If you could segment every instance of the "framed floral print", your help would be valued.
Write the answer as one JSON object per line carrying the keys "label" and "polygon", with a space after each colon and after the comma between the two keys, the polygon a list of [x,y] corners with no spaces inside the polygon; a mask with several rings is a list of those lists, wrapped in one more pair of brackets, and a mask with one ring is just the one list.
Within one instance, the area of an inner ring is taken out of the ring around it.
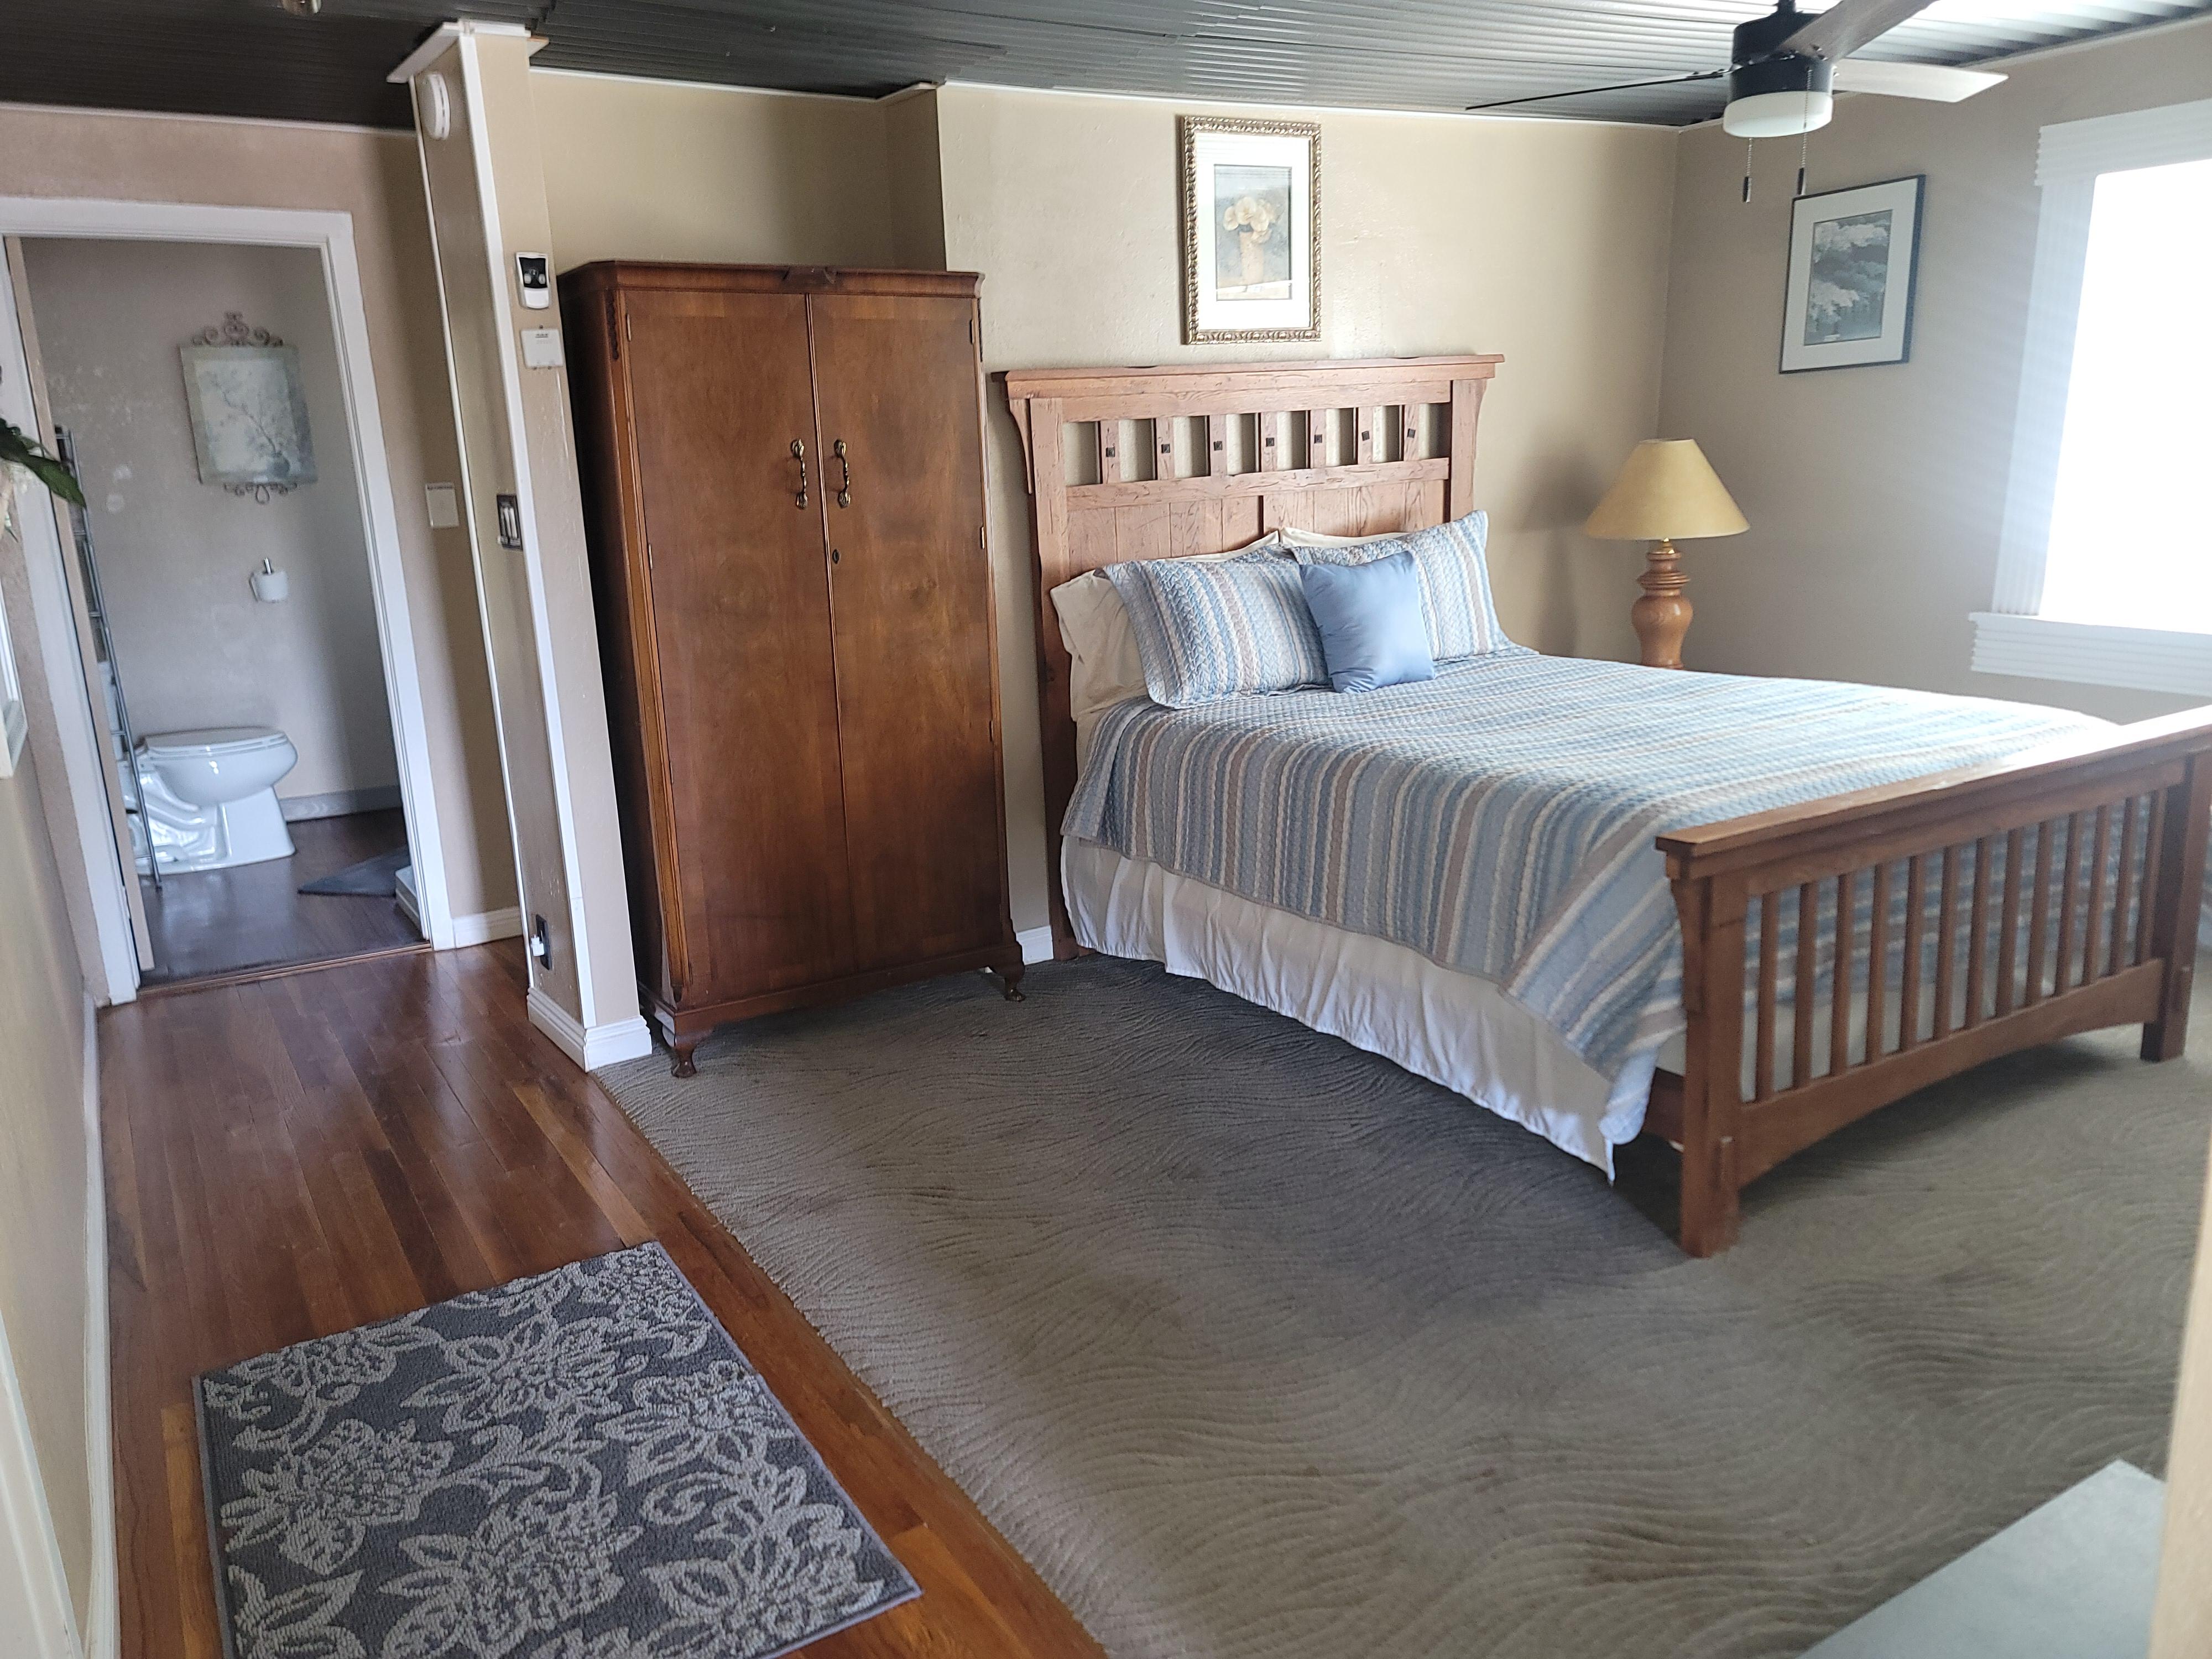
{"label": "framed floral print", "polygon": [[1321,129],[1315,123],[1187,116],[1179,120],[1183,254],[1183,338],[1187,343],[1318,339],[1318,222]]}
{"label": "framed floral print", "polygon": [[1906,362],[1911,344],[1923,175],[1800,198],[1793,204],[1790,266],[1780,367],[1782,373]]}

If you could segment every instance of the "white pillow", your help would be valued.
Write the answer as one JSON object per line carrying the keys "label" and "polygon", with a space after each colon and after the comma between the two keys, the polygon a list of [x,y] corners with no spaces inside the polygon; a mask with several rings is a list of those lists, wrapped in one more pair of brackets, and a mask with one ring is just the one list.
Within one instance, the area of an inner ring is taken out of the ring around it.
{"label": "white pillow", "polygon": [[[1091,719],[1109,706],[1129,698],[1148,696],[1143,665],[1124,602],[1103,570],[1090,571],[1050,590],[1063,640],[1072,659],[1070,702],[1079,737],[1086,739]],[[1218,562],[1243,557],[1262,547],[1285,547],[1283,532],[1270,532],[1246,546],[1216,555],[1198,556],[1200,562]]]}

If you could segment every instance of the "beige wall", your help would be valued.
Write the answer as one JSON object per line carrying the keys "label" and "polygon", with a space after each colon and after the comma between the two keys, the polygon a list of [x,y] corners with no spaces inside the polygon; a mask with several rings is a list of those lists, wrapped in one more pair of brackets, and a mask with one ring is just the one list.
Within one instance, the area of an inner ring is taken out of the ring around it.
{"label": "beige wall", "polygon": [[[283,798],[389,788],[398,775],[342,383],[319,256],[311,250],[210,245],[29,239],[23,244],[52,410],[76,439],[119,672],[138,732],[260,724],[283,731],[298,749],[299,764],[276,787]],[[234,311],[298,350],[317,478],[264,504],[200,481],[178,348]],[[246,579],[266,559],[289,574],[289,598],[283,604],[256,604]]]}
{"label": "beige wall", "polygon": [[[1323,333],[1319,343],[1192,349],[1180,345],[1174,106],[1141,100],[948,87],[871,104],[617,81],[533,72],[556,261],[562,268],[605,258],[941,266],[982,271],[987,367],[1498,350],[1508,359],[1486,406],[1477,496],[1492,513],[1498,599],[1509,629],[1545,649],[1626,654],[1632,552],[1584,539],[1576,527],[1622,455],[1656,421],[1674,137],[1670,131],[1577,125],[1323,112]],[[1000,400],[993,422],[991,524],[998,580],[1015,921],[1026,929],[1046,922],[1027,511],[1012,426]]]}
{"label": "beige wall", "polygon": [[882,266],[900,263],[885,149],[886,106],[869,100],[678,85],[533,70],[530,76],[558,270],[607,258],[732,263],[799,263]]}
{"label": "beige wall", "polygon": [[1745,147],[1713,126],[1683,135],[1677,179],[1662,433],[1698,438],[1751,520],[1749,534],[1688,547],[1698,615],[1687,650],[1692,665],[1747,672],[1841,678],[2060,704],[2114,718],[2137,718],[2182,706],[2183,698],[1972,673],[1969,613],[1990,607],[2019,381],[2039,193],[2033,181],[2039,130],[2042,125],[2203,97],[2212,86],[2212,21],[2200,21],[2018,62],[2008,82],[1957,106],[1881,98],[1841,99],[1833,125],[1811,137],[1809,189],[1836,189],[1922,173],[1927,175],[1911,362],[1905,364],[1783,376],[1777,370],[1796,145],[1759,145],[1752,205],[1738,200]]}
{"label": "beige wall", "polygon": [[[1674,137],[1671,131],[1574,124],[1307,111],[1322,125],[1322,340],[1270,346],[1190,348],[1181,345],[1175,104],[957,87],[936,94],[948,266],[981,270],[988,368],[1501,351],[1506,359],[1483,408],[1475,499],[1491,513],[1493,582],[1503,621],[1515,637],[1548,651],[1622,656],[1634,649],[1626,619],[1633,555],[1581,537],[1577,527],[1622,456],[1656,419]],[[1015,921],[1024,929],[1046,922],[1028,514],[1015,432],[1000,397],[993,415],[991,529],[997,566]]]}
{"label": "beige wall", "polygon": [[70,112],[0,106],[0,194],[132,199],[348,211],[352,219],[410,599],[453,908],[465,916],[513,904],[514,879],[467,538],[464,532],[429,530],[422,484],[459,474],[436,291],[416,146],[410,135],[306,125]]}
{"label": "beige wall", "polygon": [[[40,798],[35,750],[27,745],[13,776],[0,778],[0,1325],[4,1328],[81,1632],[89,1618],[94,1544],[85,1361],[89,1302],[87,1214],[88,1159],[84,1100],[84,992]],[[0,569],[21,566],[22,546],[11,531],[0,545]],[[30,621],[9,585],[9,623],[19,634]]]}

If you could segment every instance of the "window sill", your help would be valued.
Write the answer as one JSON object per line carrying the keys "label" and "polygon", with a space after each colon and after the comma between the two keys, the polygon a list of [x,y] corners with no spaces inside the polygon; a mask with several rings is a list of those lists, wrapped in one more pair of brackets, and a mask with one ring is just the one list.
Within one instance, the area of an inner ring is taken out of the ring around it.
{"label": "window sill", "polygon": [[2212,699],[2212,634],[2116,626],[2013,614],[1983,612],[1972,614],[1976,633],[1971,666],[1977,672],[2167,692]]}

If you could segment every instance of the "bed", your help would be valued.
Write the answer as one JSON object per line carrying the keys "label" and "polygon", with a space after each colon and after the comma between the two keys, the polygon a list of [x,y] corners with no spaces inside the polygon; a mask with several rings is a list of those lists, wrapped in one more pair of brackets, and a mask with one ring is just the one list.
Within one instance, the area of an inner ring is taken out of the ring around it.
{"label": "bed", "polygon": [[[1346,698],[1319,690],[1170,711],[1135,700],[1077,722],[1053,588],[1117,562],[1223,554],[1273,530],[1354,535],[1422,529],[1470,513],[1480,402],[1500,359],[1466,356],[1319,363],[1018,371],[1006,376],[1034,507],[1042,720],[1056,952],[1095,949],[1160,960],[1400,1061],[1610,1170],[1613,1147],[1641,1132],[1681,1150],[1680,1244],[1703,1256],[1734,1242],[1742,1186],[1826,1133],[1916,1089],[1996,1055],[2097,1027],[2141,1023],[2147,1060],[2182,1051],[2212,794],[2212,720],[2201,712],[2126,727],[2021,706],[1802,681],[1762,681],[1503,653],[1444,668],[1434,682]],[[1410,848],[1375,827],[1412,816],[1456,830]]]}

